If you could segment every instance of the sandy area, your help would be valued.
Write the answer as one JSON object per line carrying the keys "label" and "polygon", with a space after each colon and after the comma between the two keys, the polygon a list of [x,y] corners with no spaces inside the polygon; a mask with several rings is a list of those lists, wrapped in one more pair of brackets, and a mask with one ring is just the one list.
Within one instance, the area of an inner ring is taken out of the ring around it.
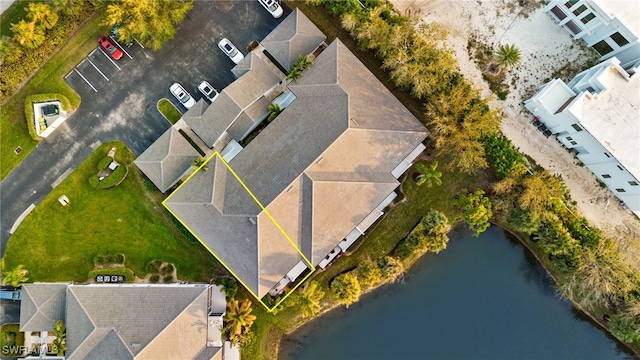
{"label": "sandy area", "polygon": [[513,44],[520,49],[522,59],[518,67],[508,71],[506,81],[510,86],[510,91],[505,101],[495,99],[492,105],[503,109],[502,131],[522,152],[530,156],[541,166],[564,179],[581,214],[603,231],[605,235],[618,240],[624,256],[640,271],[640,223],[626,207],[621,206],[609,190],[600,188],[595,177],[588,169],[577,165],[577,159],[557,142],[554,137],[546,138],[531,125],[532,116],[522,105],[536,90],[552,77],[554,71],[569,64],[581,71],[587,68],[586,61],[594,56],[594,52],[585,48],[582,41],[575,41],[546,14],[542,12],[542,6],[533,1],[525,8],[519,6],[520,1],[494,0],[391,0],[395,7],[402,13],[418,14],[424,22],[436,22],[445,26],[449,32],[448,44],[455,52],[462,73],[483,91],[483,95],[490,96],[491,92],[482,77],[481,71],[471,58],[467,49],[469,36],[474,35],[483,43],[493,45],[494,49],[503,44]]}

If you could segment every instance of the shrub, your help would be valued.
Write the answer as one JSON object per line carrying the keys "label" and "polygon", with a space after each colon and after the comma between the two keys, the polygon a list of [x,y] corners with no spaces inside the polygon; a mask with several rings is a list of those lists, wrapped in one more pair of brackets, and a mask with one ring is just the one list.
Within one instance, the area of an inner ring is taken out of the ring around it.
{"label": "shrub", "polygon": [[422,253],[426,250],[427,242],[425,234],[416,235],[418,234],[411,234],[406,238],[400,241],[398,245],[394,251],[394,255],[398,258],[402,260],[407,259],[415,255],[418,255]]}
{"label": "shrub", "polygon": [[515,148],[509,139],[496,133],[481,138],[485,148],[485,152],[487,159],[495,171],[497,176],[501,178],[505,178],[516,168],[517,164],[526,165],[523,155]]}
{"label": "shrub", "polygon": [[356,276],[352,272],[348,272],[339,275],[335,277],[331,283],[330,289],[334,298],[340,303],[348,306],[353,303],[358,301],[361,293],[360,285]]}
{"label": "shrub", "polygon": [[156,259],[151,261],[145,265],[145,270],[149,273],[155,274],[160,272],[160,268],[161,268],[163,262],[160,260]]}
{"label": "shrub", "polygon": [[173,264],[166,264],[160,268],[160,274],[165,275],[167,275],[172,274],[175,268]]}
{"label": "shrub", "polygon": [[154,192],[159,191],[158,189],[152,181],[146,177],[144,177],[143,180],[143,185],[146,190],[150,192]]}
{"label": "shrub", "polygon": [[98,165],[98,169],[99,171],[106,170],[111,162],[113,161],[113,158],[109,156],[105,156],[105,157],[101,159]]}
{"label": "shrub", "polygon": [[199,242],[197,238],[175,217],[172,214],[170,217],[172,222],[178,231],[189,243],[194,244],[198,244]]}
{"label": "shrub", "polygon": [[225,295],[227,303],[228,302],[235,297],[236,293],[237,293],[238,287],[236,280],[233,278],[218,278],[220,279],[216,279],[215,283],[218,285],[222,286],[226,296]]}
{"label": "shrub", "polygon": [[123,264],[125,259],[124,254],[118,253],[119,254],[110,253],[106,254],[102,253],[104,254],[99,254],[94,257],[94,264],[96,265],[115,264]]}
{"label": "shrub", "polygon": [[160,276],[156,274],[150,276],[149,281],[150,283],[155,284],[159,282],[160,278]]}
{"label": "shrub", "polygon": [[72,107],[70,102],[68,98],[61,94],[53,93],[46,93],[44,94],[37,94],[26,97],[25,101],[25,105],[24,109],[25,117],[29,133],[34,140],[39,140],[40,138],[36,132],[34,120],[34,115],[33,104],[51,101],[60,101],[62,110],[67,111],[71,111]]}
{"label": "shrub", "polygon": [[168,275],[163,277],[163,283],[168,284],[168,283],[172,283],[173,281],[173,277],[172,275]]}
{"label": "shrub", "polygon": [[619,339],[624,342],[629,343],[636,342],[640,340],[640,323],[636,321],[631,317],[627,315],[621,314],[615,314],[611,319],[609,325],[611,333]]}

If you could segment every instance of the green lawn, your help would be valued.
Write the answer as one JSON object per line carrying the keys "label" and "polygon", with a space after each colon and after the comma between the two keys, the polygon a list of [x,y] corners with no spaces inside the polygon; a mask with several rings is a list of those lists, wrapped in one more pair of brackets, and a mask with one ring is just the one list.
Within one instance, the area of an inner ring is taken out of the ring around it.
{"label": "green lawn", "polygon": [[[24,113],[24,105],[26,96],[43,93],[56,93],[64,95],[69,99],[74,111],[80,104],[80,96],[66,84],[63,77],[84,57],[96,46],[96,38],[108,29],[99,25],[103,19],[102,13],[97,13],[86,22],[63,46],[61,50],[54,56],[16,93],[0,109],[0,126],[1,130],[0,145],[0,180],[4,179],[39,143],[29,135]],[[22,147],[22,152],[17,156],[13,150],[18,146]]]}
{"label": "green lawn", "polygon": [[175,124],[182,117],[182,113],[167,99],[162,99],[158,100],[157,107],[158,109],[171,124]]}
{"label": "green lawn", "polygon": [[[169,219],[169,214],[160,203],[165,196],[157,191],[150,192],[143,186],[143,175],[132,162],[135,156],[121,143],[111,142],[101,146],[39,204],[23,222],[8,242],[5,257],[6,265],[9,269],[23,263],[30,272],[30,281],[69,281],[84,282],[93,268],[93,258],[100,253],[123,253],[126,258],[125,266],[141,277],[146,275],[145,264],[154,259],[158,259],[175,264],[179,279],[206,283],[212,275],[220,273],[222,268],[208,251],[199,244],[193,244],[179,234]],[[129,175],[120,186],[108,190],[97,190],[90,186],[88,178],[97,172],[98,163],[113,145],[118,149],[115,158],[119,163],[129,166]],[[69,197],[71,203],[64,208],[57,200],[63,193]]]}

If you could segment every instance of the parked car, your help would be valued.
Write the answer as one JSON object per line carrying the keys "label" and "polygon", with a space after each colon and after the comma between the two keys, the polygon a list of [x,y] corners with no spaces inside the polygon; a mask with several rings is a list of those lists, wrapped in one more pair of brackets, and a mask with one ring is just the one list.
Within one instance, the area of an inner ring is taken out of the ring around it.
{"label": "parked car", "polygon": [[218,43],[218,47],[236,64],[238,64],[243,58],[244,60],[244,55],[226,38],[222,38]]}
{"label": "parked car", "polygon": [[102,50],[115,60],[118,60],[122,58],[123,54],[122,50],[119,49],[111,39],[105,36],[101,36],[98,40],[98,44],[99,43]]}
{"label": "parked car", "polygon": [[172,95],[184,106],[188,109],[194,106],[196,102],[193,98],[180,84],[176,82],[171,85],[169,89]]}
{"label": "parked car", "polygon": [[15,301],[20,300],[21,300],[21,291],[20,289],[8,290],[4,289],[0,290],[0,299],[6,299]]}
{"label": "parked car", "polygon": [[258,1],[274,18],[278,18],[282,16],[283,12],[283,10],[281,6],[274,0],[258,0]]}
{"label": "parked car", "polygon": [[210,101],[213,102],[219,95],[218,91],[206,81],[202,81],[198,86],[198,90]]}

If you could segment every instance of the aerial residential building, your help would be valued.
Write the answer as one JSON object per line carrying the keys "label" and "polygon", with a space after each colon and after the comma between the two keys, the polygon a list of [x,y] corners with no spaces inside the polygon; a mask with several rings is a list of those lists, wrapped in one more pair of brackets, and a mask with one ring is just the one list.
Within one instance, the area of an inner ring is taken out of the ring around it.
{"label": "aerial residential building", "polygon": [[577,158],[597,176],[631,211],[640,217],[640,76],[637,72],[640,62],[626,72],[622,67],[619,60],[614,57],[578,74],[567,84],[559,79],[553,80],[541,87],[535,95],[525,102],[525,107],[537,117],[557,138],[566,147],[577,151]]}
{"label": "aerial residential building", "polygon": [[[400,184],[399,179],[425,147],[422,142],[428,135],[427,130],[338,39],[327,45],[324,36],[299,10],[295,10],[255,49],[233,70],[240,77],[227,88],[209,108],[196,114],[186,113],[183,119],[208,146],[213,147],[230,139],[240,142],[266,115],[268,105],[282,100],[284,110],[259,135],[227,161],[217,153],[208,161],[208,170],[195,172],[163,203],[240,281],[256,298],[261,299],[268,294],[274,296],[319,265],[324,268],[336,256],[349,248],[383,213],[396,196],[395,190]],[[314,62],[297,81],[286,82],[281,69],[290,67],[301,56],[308,55]]]}
{"label": "aerial residential building", "polygon": [[[20,312],[20,331],[25,332],[25,343],[29,349],[39,349],[26,359],[100,359],[211,359],[237,358],[238,348],[227,347],[227,354],[222,350],[225,344],[221,339],[222,318],[226,309],[225,295],[219,287],[202,284],[184,285],[108,284],[79,285],[56,283],[27,283],[22,286],[23,296]],[[68,348],[64,356],[57,356],[51,342],[56,337],[50,333],[58,320],[62,320],[66,328],[66,344]],[[44,354],[52,350],[51,356]]]}
{"label": "aerial residential building", "polygon": [[596,50],[601,56],[601,60],[609,59],[615,56],[619,59],[623,68],[628,69],[637,63],[640,59],[640,2],[636,1],[604,0],[554,0],[544,7],[544,11],[551,15],[556,21],[563,28],[575,39],[583,39],[588,46]]}

